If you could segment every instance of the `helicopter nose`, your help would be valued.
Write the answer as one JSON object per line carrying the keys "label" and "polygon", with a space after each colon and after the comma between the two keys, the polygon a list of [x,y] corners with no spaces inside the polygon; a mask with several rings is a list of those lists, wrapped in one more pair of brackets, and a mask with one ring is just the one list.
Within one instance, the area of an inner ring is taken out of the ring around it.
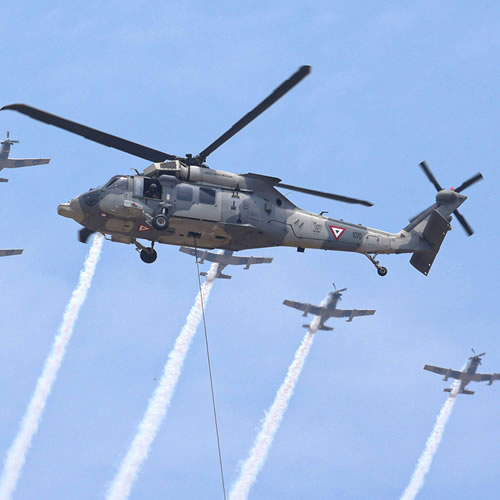
{"label": "helicopter nose", "polygon": [[78,199],[75,198],[70,201],[71,202],[60,204],[57,209],[59,215],[72,219],[79,223],[82,223],[85,217],[81,207]]}

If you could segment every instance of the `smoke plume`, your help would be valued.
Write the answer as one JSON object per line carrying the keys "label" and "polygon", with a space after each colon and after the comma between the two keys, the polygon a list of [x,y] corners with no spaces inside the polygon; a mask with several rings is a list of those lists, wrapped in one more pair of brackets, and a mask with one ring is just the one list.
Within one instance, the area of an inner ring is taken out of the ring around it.
{"label": "smoke plume", "polygon": [[107,500],[122,500],[129,497],[133,484],[137,478],[141,466],[147,458],[149,451],[168,409],[187,354],[192,340],[202,317],[202,297],[204,306],[207,302],[215,277],[218,265],[217,263],[212,263],[207,278],[201,289],[202,296],[199,291],[192,308],[169,356],[164,368],[163,374],[158,385],[149,401],[147,409],[139,425],[135,436],[108,490],[107,495]]}
{"label": "smoke plume", "polygon": [[51,351],[46,359],[43,370],[37,382],[35,390],[22,421],[17,435],[7,454],[0,482],[0,500],[10,500],[14,492],[33,437],[38,429],[45,406],[63,360],[68,342],[70,341],[79,312],[87,296],[102,248],[103,238],[101,234],[96,234],[80,275],[78,284],[72,295],[64,313],[63,319],[57,335],[54,340]]}
{"label": "smoke plume", "polygon": [[[294,359],[288,369],[286,377],[277,392],[274,401],[266,413],[262,421],[261,426],[248,457],[241,467],[239,476],[230,493],[230,500],[243,500],[247,498],[250,489],[256,480],[259,472],[262,468],[267,457],[274,438],[283,418],[310,349],[320,323],[320,317],[316,315],[295,354]],[[326,304],[326,299],[321,303],[321,307]]]}
{"label": "smoke plume", "polygon": [[440,412],[436,420],[433,430],[428,438],[423,452],[419,459],[409,484],[401,497],[401,500],[414,500],[424,483],[426,475],[429,471],[434,456],[442,438],[445,428],[454,406],[460,385],[460,380],[455,380],[452,386],[452,390],[448,398],[442,407]]}

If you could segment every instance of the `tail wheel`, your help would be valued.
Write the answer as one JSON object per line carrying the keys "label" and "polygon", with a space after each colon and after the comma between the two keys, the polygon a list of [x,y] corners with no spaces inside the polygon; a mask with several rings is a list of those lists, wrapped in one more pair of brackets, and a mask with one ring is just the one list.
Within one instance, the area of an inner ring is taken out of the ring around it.
{"label": "tail wheel", "polygon": [[157,252],[152,248],[145,248],[147,249],[142,249],[140,253],[140,257],[142,261],[149,264],[155,262],[157,258]]}
{"label": "tail wheel", "polygon": [[388,272],[387,268],[383,267],[379,267],[378,266],[377,271],[380,276],[386,276]]}

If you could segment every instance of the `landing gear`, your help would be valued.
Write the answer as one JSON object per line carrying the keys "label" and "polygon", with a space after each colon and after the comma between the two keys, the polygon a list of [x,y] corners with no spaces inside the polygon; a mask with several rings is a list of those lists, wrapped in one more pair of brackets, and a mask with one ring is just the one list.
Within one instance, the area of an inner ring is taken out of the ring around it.
{"label": "landing gear", "polygon": [[377,259],[376,261],[377,254],[373,254],[373,255],[367,253],[363,254],[369,259],[376,268],[379,275],[380,276],[386,276],[388,272],[387,268],[384,267],[379,265],[379,261]]}
{"label": "landing gear", "polygon": [[157,257],[157,253],[154,249],[154,242],[153,242],[151,247],[146,247],[140,243],[136,240],[132,241],[136,246],[137,251],[140,252],[140,257],[143,262],[150,264],[156,261]]}
{"label": "landing gear", "polygon": [[140,257],[142,261],[149,264],[155,262],[157,258],[157,252],[152,248],[145,248],[140,251]]}
{"label": "landing gear", "polygon": [[383,267],[379,267],[377,270],[378,274],[381,276],[386,276],[388,271],[387,268]]}
{"label": "landing gear", "polygon": [[165,214],[161,213],[155,216],[152,221],[152,225],[156,230],[163,231],[168,228],[169,222],[168,218]]}

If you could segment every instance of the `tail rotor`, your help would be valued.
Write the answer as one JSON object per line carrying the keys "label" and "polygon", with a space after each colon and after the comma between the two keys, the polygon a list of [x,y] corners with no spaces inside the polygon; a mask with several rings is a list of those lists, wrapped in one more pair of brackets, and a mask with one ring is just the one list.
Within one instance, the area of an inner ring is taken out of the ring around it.
{"label": "tail rotor", "polygon": [[[429,180],[434,186],[438,192],[445,191],[441,186],[424,160],[419,164],[425,174]],[[473,176],[467,180],[462,183],[457,189],[451,188],[450,191],[460,193],[467,188],[479,181],[483,179],[482,173],[478,173]],[[463,215],[456,208],[453,213],[468,235],[471,236],[474,232],[473,230]]]}

